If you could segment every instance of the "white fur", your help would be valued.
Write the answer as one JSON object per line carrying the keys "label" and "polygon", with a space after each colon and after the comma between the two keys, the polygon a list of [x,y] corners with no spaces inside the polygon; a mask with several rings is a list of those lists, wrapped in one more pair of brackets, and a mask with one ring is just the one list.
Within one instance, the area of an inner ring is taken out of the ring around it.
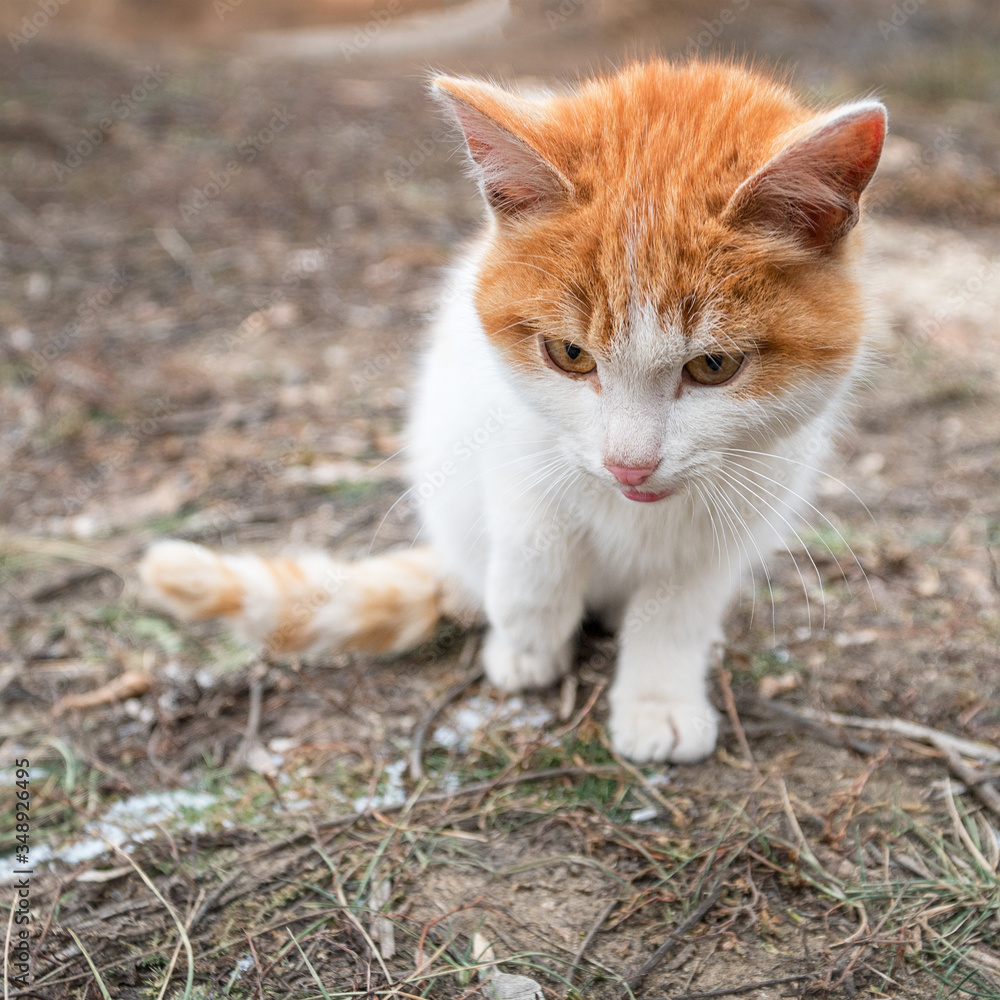
{"label": "white fur", "polygon": [[[489,678],[506,691],[549,684],[569,668],[575,636],[586,609],[597,613],[619,630],[620,654],[610,698],[613,746],[633,760],[695,761],[713,751],[718,727],[705,684],[712,645],[722,639],[722,616],[745,570],[788,534],[825,452],[846,390],[846,380],[749,405],[725,389],[679,385],[683,364],[719,343],[710,323],[690,338],[662,325],[648,304],[635,302],[621,349],[601,369],[601,393],[546,368],[529,376],[502,362],[483,330],[470,298],[480,250],[474,248],[453,286],[458,289],[434,326],[410,421],[411,472],[426,534],[448,569],[485,609],[491,627],[483,655]],[[676,494],[653,504],[626,500],[604,462],[634,465],[661,463],[643,490],[677,489]],[[736,455],[742,470],[720,456],[733,447],[761,454]]]}

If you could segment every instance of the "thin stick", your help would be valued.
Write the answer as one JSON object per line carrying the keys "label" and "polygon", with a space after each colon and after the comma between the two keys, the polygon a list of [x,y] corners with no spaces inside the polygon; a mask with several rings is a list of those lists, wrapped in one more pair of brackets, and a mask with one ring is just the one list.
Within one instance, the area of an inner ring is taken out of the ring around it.
{"label": "thin stick", "polygon": [[950,771],[957,779],[961,781],[976,798],[996,815],[1000,818],[1000,793],[987,777],[979,774],[950,748],[944,745],[936,746],[943,755]]}
{"label": "thin stick", "polygon": [[619,900],[612,900],[605,907],[586,935],[578,950],[572,959],[569,975],[569,986],[574,985],[579,966],[583,959],[584,955],[609,915],[617,904]]}
{"label": "thin stick", "polygon": [[806,981],[816,978],[814,974],[802,974],[793,976],[778,978],[743,984],[736,986],[726,987],[711,991],[685,994],[673,994],[669,1000],[706,1000],[710,998],[730,996],[745,994],[755,990],[778,985]]}
{"label": "thin stick", "polygon": [[[431,724],[441,711],[483,677],[483,669],[480,667],[447,690],[444,694],[428,711],[413,730],[409,762],[409,773],[412,781],[421,781],[425,776],[422,761],[424,741]],[[481,636],[478,631],[469,635],[461,652],[458,667],[464,673],[468,670],[474,659],[479,646]]]}
{"label": "thin stick", "polygon": [[606,680],[599,680],[594,685],[585,705],[580,709],[578,713],[569,720],[564,727],[553,732],[550,739],[554,743],[560,741],[562,737],[576,729],[589,713],[607,684]]}
{"label": "thin stick", "polygon": [[639,769],[617,753],[608,739],[602,734],[600,738],[603,746],[609,751],[615,761],[639,783],[643,786],[647,794],[672,815],[674,821],[678,827],[683,827],[687,822],[687,818],[675,803],[662,794]]}
{"label": "thin stick", "polygon": [[251,669],[249,684],[250,703],[249,703],[247,724],[243,738],[234,753],[234,763],[238,766],[246,765],[250,757],[251,752],[259,743],[260,739],[259,735],[262,707],[262,681],[267,672],[267,664],[260,660]]}
{"label": "thin stick", "polygon": [[255,968],[257,979],[258,991],[263,998],[263,981],[264,979],[257,951],[251,935],[248,931],[244,930],[244,932]]}
{"label": "thin stick", "polygon": [[794,708],[779,701],[770,701],[758,698],[750,700],[750,706],[754,712],[765,715],[778,716],[791,722],[815,735],[815,737],[836,747],[846,747],[864,756],[869,756],[878,752],[882,748],[880,744],[862,741],[852,736],[841,728],[823,724],[803,717]]}
{"label": "thin stick", "polygon": [[790,718],[831,725],[897,734],[928,743],[942,751],[946,746],[954,752],[962,756],[994,763],[1000,763],[1000,748],[984,743],[968,740],[919,724],[897,718],[872,719],[816,710],[805,706],[799,706],[793,709],[789,706],[774,704],[773,709]]}
{"label": "thin stick", "polygon": [[[669,932],[667,940],[663,942],[639,970],[626,980],[628,989],[633,992],[638,989],[645,977],[672,951],[683,942],[683,936],[698,924],[715,905],[720,897],[722,891],[721,876],[706,897],[694,912],[673,931]],[[628,995],[625,991],[620,994],[621,999]]]}
{"label": "thin stick", "polygon": [[735,701],[731,686],[731,671],[721,667],[718,672],[718,676],[724,699],[726,711],[744,756],[758,782],[762,781],[762,775],[754,759],[736,707]]}

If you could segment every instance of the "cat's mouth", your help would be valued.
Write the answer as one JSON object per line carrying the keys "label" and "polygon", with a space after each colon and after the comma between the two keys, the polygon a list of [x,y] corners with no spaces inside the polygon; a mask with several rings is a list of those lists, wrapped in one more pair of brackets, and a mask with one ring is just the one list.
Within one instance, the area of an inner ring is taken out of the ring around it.
{"label": "cat's mouth", "polygon": [[674,494],[677,490],[669,489],[657,492],[642,490],[634,488],[621,489],[621,495],[627,499],[637,502],[646,503],[656,502],[664,499]]}

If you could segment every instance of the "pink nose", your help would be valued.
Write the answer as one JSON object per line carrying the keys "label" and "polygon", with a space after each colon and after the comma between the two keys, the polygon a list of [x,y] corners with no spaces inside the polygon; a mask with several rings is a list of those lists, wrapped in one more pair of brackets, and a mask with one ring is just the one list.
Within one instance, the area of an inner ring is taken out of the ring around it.
{"label": "pink nose", "polygon": [[625,485],[632,486],[636,486],[645,482],[653,473],[657,468],[656,464],[650,467],[633,467],[617,466],[605,463],[605,468],[620,482]]}

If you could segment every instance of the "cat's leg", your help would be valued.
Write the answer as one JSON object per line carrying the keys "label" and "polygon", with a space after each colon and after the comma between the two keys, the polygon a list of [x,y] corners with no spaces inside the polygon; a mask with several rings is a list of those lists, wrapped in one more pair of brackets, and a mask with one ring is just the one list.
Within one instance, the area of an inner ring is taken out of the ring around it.
{"label": "cat's leg", "polygon": [[514,691],[547,686],[567,672],[572,664],[578,628],[583,617],[586,574],[582,547],[565,537],[540,546],[535,525],[535,538],[527,538],[527,527],[495,535],[491,549],[486,582],[485,607],[490,626],[483,650],[484,667],[490,682],[505,690]]}
{"label": "cat's leg", "polygon": [[699,580],[686,580],[683,587],[666,583],[651,583],[638,589],[629,604],[619,636],[619,652],[616,678],[610,693],[610,731],[614,748],[634,761],[667,760],[677,762],[693,762],[708,756],[715,747],[718,729],[717,716],[707,697],[707,679],[712,645],[722,640],[721,622],[733,587],[730,580],[714,572]]}

